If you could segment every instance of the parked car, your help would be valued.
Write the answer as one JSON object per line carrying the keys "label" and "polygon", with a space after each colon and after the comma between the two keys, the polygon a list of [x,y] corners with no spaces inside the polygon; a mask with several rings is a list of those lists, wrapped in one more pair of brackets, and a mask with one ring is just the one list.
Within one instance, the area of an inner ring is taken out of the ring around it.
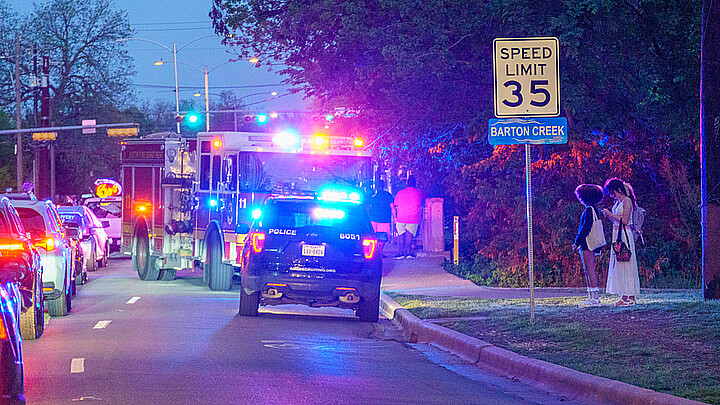
{"label": "parked car", "polygon": [[0,404],[25,404],[24,391],[24,366],[22,352],[22,341],[18,323],[18,317],[22,299],[16,281],[12,276],[8,277],[8,273],[0,272],[0,354],[0,400]]}
{"label": "parked car", "polygon": [[43,293],[51,316],[65,316],[72,307],[72,285],[75,281],[73,266],[73,251],[68,238],[65,235],[65,229],[53,203],[49,201],[17,200],[12,200],[21,220],[33,243],[40,253],[43,270],[42,279]]}
{"label": "parked car", "polygon": [[106,221],[101,221],[87,206],[59,206],[58,211],[64,224],[76,224],[80,231],[82,248],[86,263],[87,271],[93,271],[100,267],[106,267],[109,255],[109,239],[104,229],[111,225]]}
{"label": "parked car", "polygon": [[15,209],[7,198],[0,197],[0,280],[14,280],[18,285],[18,290],[22,298],[21,303],[21,311],[19,316],[20,328],[23,339],[32,340],[40,337],[44,330],[44,311],[41,258],[39,253],[27,236],[23,225]]}
{"label": "parked car", "polygon": [[90,208],[95,215],[102,221],[107,221],[109,224],[105,231],[109,239],[110,248],[108,252],[112,253],[120,250],[122,232],[121,227],[122,197],[118,196],[99,198],[88,198],[83,204]]}
{"label": "parked car", "polygon": [[73,290],[71,294],[75,295],[76,291],[77,285],[84,285],[87,281],[87,265],[84,257],[84,253],[82,247],[82,236],[80,228],[77,224],[70,222],[65,222],[61,215],[66,232],[66,238],[68,238],[72,249],[74,258],[73,261],[73,273],[75,281],[72,285]]}

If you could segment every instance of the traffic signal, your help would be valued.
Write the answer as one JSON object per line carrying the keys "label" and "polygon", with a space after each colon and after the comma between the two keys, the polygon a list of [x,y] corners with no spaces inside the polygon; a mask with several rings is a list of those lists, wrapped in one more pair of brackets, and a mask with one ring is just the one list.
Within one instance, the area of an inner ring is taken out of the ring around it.
{"label": "traffic signal", "polygon": [[196,112],[192,111],[185,114],[175,115],[176,122],[180,123],[184,123],[188,128],[192,129],[196,129],[200,127],[203,123],[202,115]]}
{"label": "traffic signal", "polygon": [[254,114],[250,115],[245,115],[244,120],[247,123],[254,123],[262,125],[268,123],[269,121],[269,116],[266,114]]}

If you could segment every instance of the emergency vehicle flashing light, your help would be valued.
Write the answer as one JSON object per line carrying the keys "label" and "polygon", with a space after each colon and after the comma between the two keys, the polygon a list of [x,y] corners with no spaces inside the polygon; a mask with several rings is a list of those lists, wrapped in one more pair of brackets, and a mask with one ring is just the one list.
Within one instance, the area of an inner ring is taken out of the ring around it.
{"label": "emergency vehicle flashing light", "polygon": [[216,149],[220,149],[222,145],[222,141],[219,139],[215,139],[212,143],[213,147]]}
{"label": "emergency vehicle flashing light", "polygon": [[267,115],[261,114],[257,116],[257,121],[262,124],[267,122],[268,118]]}
{"label": "emergency vehicle flashing light", "polygon": [[285,131],[277,134],[278,135],[273,136],[272,140],[273,144],[278,147],[285,148],[291,148],[299,146],[300,142],[300,138],[297,133],[289,131]]}
{"label": "emergency vehicle flashing light", "polygon": [[347,190],[339,189],[327,189],[321,190],[318,194],[318,199],[328,201],[340,202],[344,202],[361,203],[362,198],[360,193],[356,191]]}
{"label": "emergency vehicle flashing light", "polygon": [[256,220],[261,218],[262,216],[262,210],[258,208],[259,209],[256,209],[252,210],[251,217]]}
{"label": "emergency vehicle flashing light", "polygon": [[355,138],[354,141],[354,146],[357,147],[363,147],[364,145],[364,140],[361,138]]}
{"label": "emergency vehicle flashing light", "polygon": [[327,137],[321,135],[317,135],[313,138],[312,142],[315,147],[325,147],[327,146],[329,142],[327,138]]}
{"label": "emergency vehicle flashing light", "polygon": [[321,208],[317,208],[313,210],[313,214],[316,218],[321,219],[343,219],[346,215],[345,211],[336,209]]}
{"label": "emergency vehicle flashing light", "polygon": [[218,200],[214,199],[210,199],[208,204],[209,204],[210,207],[217,207],[218,203]]}
{"label": "emergency vehicle flashing light", "polygon": [[134,209],[137,214],[144,214],[149,212],[152,206],[149,202],[134,202]]}

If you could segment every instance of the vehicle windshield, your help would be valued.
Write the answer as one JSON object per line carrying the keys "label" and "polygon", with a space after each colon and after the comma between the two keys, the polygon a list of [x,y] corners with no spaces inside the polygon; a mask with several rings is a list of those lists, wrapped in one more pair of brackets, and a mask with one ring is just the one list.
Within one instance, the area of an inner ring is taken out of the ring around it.
{"label": "vehicle windshield", "polygon": [[369,220],[365,211],[362,206],[354,204],[322,203],[315,201],[302,202],[290,201],[274,201],[266,205],[263,209],[260,226],[264,228],[298,228],[308,226],[326,226],[354,232],[368,232],[370,228]]}
{"label": "vehicle windshield", "polygon": [[30,208],[16,207],[19,216],[27,232],[40,231],[45,232],[46,230],[45,223],[42,215],[33,209]]}
{"label": "vehicle windshield", "polygon": [[85,203],[86,206],[89,207],[98,218],[105,218],[112,219],[121,217],[121,201],[114,201],[100,200],[98,201],[90,201]]}
{"label": "vehicle windshield", "polygon": [[233,169],[233,174],[238,173],[238,190],[243,191],[257,191],[280,192],[286,190],[301,190],[316,191],[329,183],[339,184],[356,187],[367,191],[371,177],[370,159],[366,157],[315,155],[300,155],[288,153],[272,153],[240,152],[237,159],[237,169]]}

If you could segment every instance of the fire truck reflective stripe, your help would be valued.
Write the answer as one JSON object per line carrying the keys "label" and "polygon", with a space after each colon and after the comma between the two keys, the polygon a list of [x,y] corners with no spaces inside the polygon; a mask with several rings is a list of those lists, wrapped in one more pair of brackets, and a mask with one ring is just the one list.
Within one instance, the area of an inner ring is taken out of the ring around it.
{"label": "fire truck reflective stripe", "polygon": [[230,260],[230,254],[231,256],[230,247],[230,242],[225,242],[224,244],[225,258],[226,260]]}
{"label": "fire truck reflective stripe", "polygon": [[233,261],[233,262],[237,261],[237,256],[238,258],[237,251],[237,247],[236,249],[237,244],[233,242],[229,242],[230,248],[228,249],[229,257],[230,255],[229,260]]}

